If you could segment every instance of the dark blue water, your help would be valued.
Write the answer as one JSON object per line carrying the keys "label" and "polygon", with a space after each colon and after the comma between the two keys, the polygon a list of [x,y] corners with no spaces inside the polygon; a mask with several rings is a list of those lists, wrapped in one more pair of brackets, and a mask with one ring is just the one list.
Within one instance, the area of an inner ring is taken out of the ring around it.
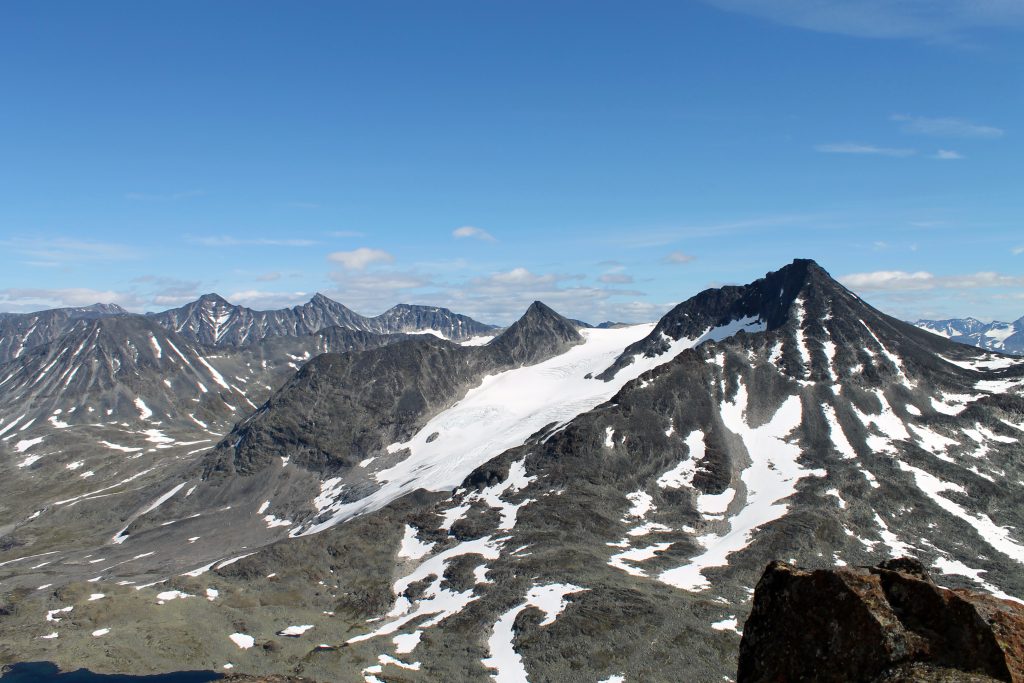
{"label": "dark blue water", "polygon": [[223,678],[223,674],[212,671],[187,671],[143,676],[93,673],[85,669],[62,673],[57,666],[49,662],[26,662],[14,665],[0,677],[1,683],[206,683]]}

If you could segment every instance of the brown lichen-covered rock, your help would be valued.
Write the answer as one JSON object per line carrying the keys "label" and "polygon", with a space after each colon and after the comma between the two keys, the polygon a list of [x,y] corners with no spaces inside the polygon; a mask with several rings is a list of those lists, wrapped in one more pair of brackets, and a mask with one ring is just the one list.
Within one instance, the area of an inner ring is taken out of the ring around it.
{"label": "brown lichen-covered rock", "polygon": [[889,683],[960,681],[1006,681],[1024,683],[1024,606],[975,591],[943,589],[932,583],[923,566],[915,560],[904,558],[885,562],[875,567],[809,571],[781,562],[769,564],[757,586],[752,611],[745,625],[740,650],[738,683],[778,683],[799,681]]}
{"label": "brown lichen-covered rock", "polygon": [[267,675],[254,675],[235,674],[229,675],[221,680],[225,683],[316,683],[311,679],[293,676]]}

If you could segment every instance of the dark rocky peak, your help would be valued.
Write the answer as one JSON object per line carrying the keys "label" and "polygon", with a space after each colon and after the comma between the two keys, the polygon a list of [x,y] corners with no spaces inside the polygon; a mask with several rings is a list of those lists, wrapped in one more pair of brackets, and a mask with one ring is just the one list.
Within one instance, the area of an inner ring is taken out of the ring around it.
{"label": "dark rocky peak", "polygon": [[628,347],[620,358],[599,377],[608,380],[638,356],[653,357],[667,353],[674,342],[689,340],[695,345],[705,341],[722,339],[741,331],[750,333],[778,329],[794,319],[803,317],[805,306],[809,303],[820,316],[821,301],[839,296],[852,296],[811,259],[797,259],[790,264],[747,285],[730,285],[705,290],[678,305],[662,317],[650,335]]}
{"label": "dark rocky peak", "polygon": [[835,280],[813,260],[797,259],[790,264],[747,285],[705,290],[674,308],[661,319],[650,335],[629,347],[600,377],[607,380],[638,356],[654,357],[668,352],[678,341],[694,347],[708,341],[722,341],[744,333],[764,333],[762,344],[771,346],[770,363],[783,367],[795,379],[834,382],[853,367],[871,367],[870,375],[876,379],[904,377],[907,369],[919,363],[938,369],[947,364],[936,353],[960,353],[953,344],[877,311]]}
{"label": "dark rocky peak", "polygon": [[752,611],[743,629],[737,683],[814,680],[823,683],[857,681],[871,682],[1024,681],[1024,606],[977,591],[944,589],[934,584],[919,561],[903,558],[868,567],[809,571],[779,561],[769,564],[755,590]]}
{"label": "dark rocky peak", "polygon": [[535,363],[564,351],[570,347],[583,341],[575,325],[570,321],[539,301],[535,301],[527,310],[524,315],[488,344],[488,348],[499,354],[505,361],[515,365],[526,365]]}

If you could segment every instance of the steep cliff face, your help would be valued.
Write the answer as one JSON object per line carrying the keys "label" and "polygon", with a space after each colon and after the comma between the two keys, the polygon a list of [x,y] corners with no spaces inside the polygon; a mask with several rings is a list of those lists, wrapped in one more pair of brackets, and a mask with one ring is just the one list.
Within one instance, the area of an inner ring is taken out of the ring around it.
{"label": "steep cliff face", "polygon": [[769,565],[756,588],[752,612],[743,631],[737,681],[743,683],[786,681],[855,682],[1024,681],[1024,605],[973,590],[952,590],[936,587],[919,561],[903,558],[870,567],[809,571],[778,561]]}

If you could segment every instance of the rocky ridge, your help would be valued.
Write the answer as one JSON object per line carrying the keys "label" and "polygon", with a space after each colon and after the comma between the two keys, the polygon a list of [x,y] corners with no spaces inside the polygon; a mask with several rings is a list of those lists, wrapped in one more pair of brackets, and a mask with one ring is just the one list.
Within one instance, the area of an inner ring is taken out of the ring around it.
{"label": "rocky ridge", "polygon": [[304,304],[286,309],[259,311],[230,303],[218,295],[210,293],[181,307],[147,315],[160,325],[198,344],[221,348],[247,345],[275,336],[297,337],[312,334],[330,326],[377,334],[432,332],[450,340],[463,341],[478,336],[493,334],[496,328],[443,308],[400,304],[375,317],[363,316],[319,293]]}

